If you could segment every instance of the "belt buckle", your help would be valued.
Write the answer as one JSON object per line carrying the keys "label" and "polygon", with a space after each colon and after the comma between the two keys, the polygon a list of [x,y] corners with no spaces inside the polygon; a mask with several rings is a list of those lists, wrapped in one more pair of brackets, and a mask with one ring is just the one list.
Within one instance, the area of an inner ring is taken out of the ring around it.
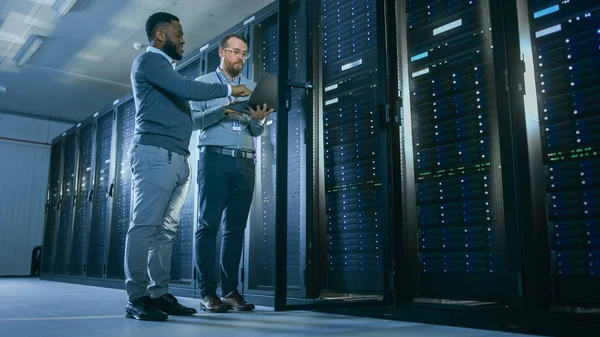
{"label": "belt buckle", "polygon": [[232,151],[232,157],[241,157],[243,156],[243,152],[241,150],[235,149],[233,150]]}

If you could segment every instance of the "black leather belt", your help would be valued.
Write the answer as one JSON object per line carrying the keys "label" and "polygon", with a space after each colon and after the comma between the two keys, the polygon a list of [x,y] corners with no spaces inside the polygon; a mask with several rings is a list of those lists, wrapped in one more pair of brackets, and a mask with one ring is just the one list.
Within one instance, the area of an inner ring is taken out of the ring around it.
{"label": "black leather belt", "polygon": [[238,158],[254,159],[255,157],[254,153],[249,152],[238,149],[227,149],[222,147],[214,146],[205,146],[201,147],[200,152],[210,152],[217,153]]}

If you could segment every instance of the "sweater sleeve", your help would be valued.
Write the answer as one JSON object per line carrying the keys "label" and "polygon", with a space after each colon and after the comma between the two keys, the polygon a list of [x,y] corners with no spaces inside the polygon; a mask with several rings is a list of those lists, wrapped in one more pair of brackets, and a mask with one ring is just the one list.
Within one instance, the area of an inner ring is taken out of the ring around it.
{"label": "sweater sleeve", "polygon": [[210,84],[187,79],[176,72],[165,58],[160,55],[148,52],[146,56],[139,59],[138,71],[136,76],[141,76],[152,84],[165,90],[185,100],[200,101],[226,97],[231,89],[228,85],[217,83]]}

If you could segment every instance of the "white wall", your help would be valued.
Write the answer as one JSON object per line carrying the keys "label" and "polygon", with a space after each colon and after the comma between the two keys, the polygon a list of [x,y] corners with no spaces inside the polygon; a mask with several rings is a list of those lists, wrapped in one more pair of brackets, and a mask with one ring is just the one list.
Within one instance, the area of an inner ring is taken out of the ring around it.
{"label": "white wall", "polygon": [[50,152],[50,146],[3,139],[7,138],[44,143],[51,143],[52,139],[73,125],[0,113],[0,276],[17,275],[29,275],[30,271],[31,252],[35,246],[42,245]]}

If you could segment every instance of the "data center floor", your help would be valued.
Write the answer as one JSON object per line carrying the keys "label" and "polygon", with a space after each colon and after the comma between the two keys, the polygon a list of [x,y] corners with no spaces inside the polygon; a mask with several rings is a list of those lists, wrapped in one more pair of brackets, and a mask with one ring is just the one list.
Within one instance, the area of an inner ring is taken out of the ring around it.
{"label": "data center floor", "polygon": [[[287,336],[320,336],[324,335],[345,336],[391,336],[414,337],[426,336],[461,337],[517,337],[526,335],[431,325],[326,314],[302,311],[286,312],[273,312],[271,308],[259,307],[255,312],[247,313],[230,312],[225,314],[210,314],[202,312],[190,317],[181,317],[171,316],[167,322],[144,322],[124,318],[124,291],[112,289],[45,281],[33,278],[0,278],[0,336],[20,337],[31,336],[39,337],[54,336],[60,337],[131,336],[156,337],[171,336],[183,337],[190,336]],[[197,299],[179,297],[181,303],[198,308],[199,304]]]}

